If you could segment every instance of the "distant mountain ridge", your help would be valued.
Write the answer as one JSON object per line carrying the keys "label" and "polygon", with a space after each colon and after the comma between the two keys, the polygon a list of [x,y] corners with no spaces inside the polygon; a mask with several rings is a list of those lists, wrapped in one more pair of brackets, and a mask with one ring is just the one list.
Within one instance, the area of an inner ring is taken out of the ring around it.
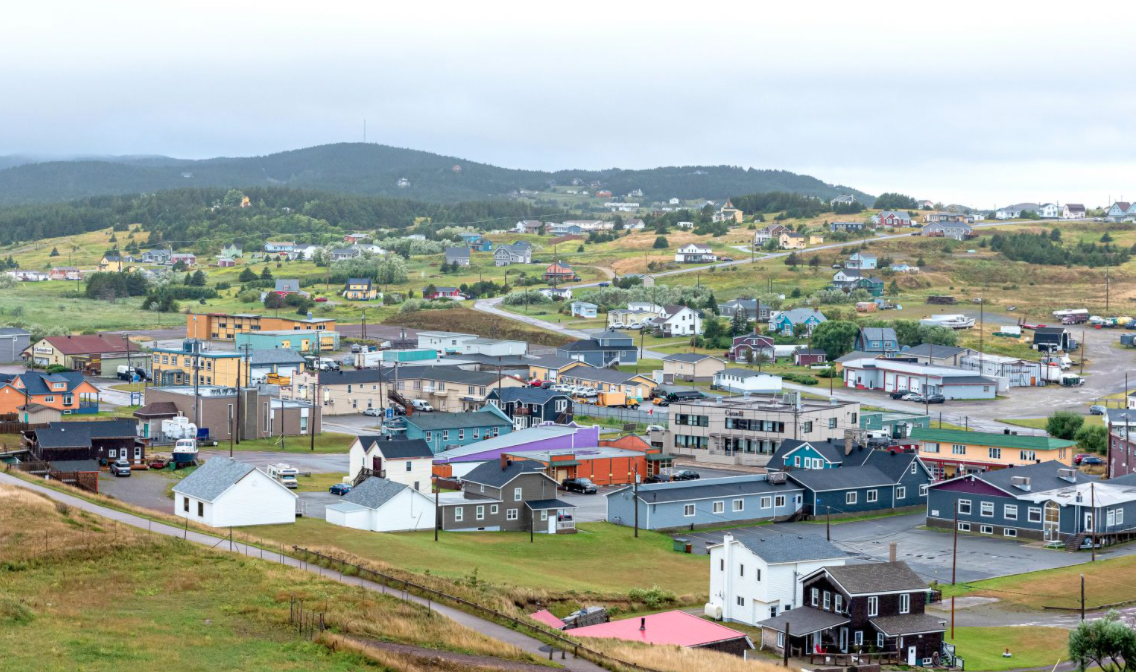
{"label": "distant mountain ridge", "polygon": [[503,168],[423,151],[374,144],[341,143],[294,150],[256,157],[223,157],[193,161],[161,156],[99,157],[44,161],[29,156],[0,156],[0,205],[65,201],[91,196],[142,193],[185,187],[250,188],[260,186],[284,186],[364,195],[408,198],[428,202],[449,202],[502,199],[519,190],[543,190],[552,182],[559,185],[600,183],[602,188],[620,196],[641,189],[643,202],[666,201],[671,198],[718,200],[744,194],[781,191],[829,199],[848,193],[869,206],[874,198],[864,192],[786,171],[746,169],[730,166],[688,166],[635,170],[623,169],[538,171]]}

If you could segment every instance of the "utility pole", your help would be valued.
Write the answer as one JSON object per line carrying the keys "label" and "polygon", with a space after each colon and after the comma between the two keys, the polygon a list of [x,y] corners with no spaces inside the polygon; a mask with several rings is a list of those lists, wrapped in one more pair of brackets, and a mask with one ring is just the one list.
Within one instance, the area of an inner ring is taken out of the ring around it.
{"label": "utility pole", "polygon": [[440,487],[438,484],[438,476],[433,477],[435,493],[435,514],[434,537],[436,543],[439,539],[439,533],[441,509],[440,508]]}
{"label": "utility pole", "polygon": [[1080,373],[1079,375],[1083,376],[1084,372],[1084,362],[1086,354],[1087,349],[1087,345],[1085,341],[1085,330],[1082,330],[1081,350],[1080,367]]}
{"label": "utility pole", "polygon": [[201,422],[200,415],[199,369],[200,365],[200,340],[195,338],[192,342],[191,350],[193,355],[193,372],[194,394],[194,407],[195,423],[199,429]]}
{"label": "utility pole", "polygon": [[[956,583],[957,559],[958,516],[958,511],[959,505],[957,499],[954,504],[954,526],[952,556],[952,579],[951,584],[953,587]],[[955,635],[954,629],[955,619],[955,595],[951,596],[951,638],[954,639]]]}
{"label": "utility pole", "polygon": [[1092,528],[1090,533],[1091,547],[1091,561],[1095,562],[1096,557],[1095,546],[1095,531],[1097,526],[1097,522],[1095,502],[1095,483],[1090,483],[1091,501],[1091,526]]}
{"label": "utility pole", "polygon": [[283,397],[280,395],[280,419],[281,423],[280,432],[280,437],[281,449],[282,451],[286,450],[285,441],[285,425],[284,402]]}
{"label": "utility pole", "polygon": [[639,502],[638,498],[639,484],[639,476],[636,465],[635,472],[633,494],[634,518],[634,537],[639,538]]}
{"label": "utility pole", "polygon": [[366,340],[367,336],[366,335],[366,328],[367,308],[362,308],[362,340]]}
{"label": "utility pole", "polygon": [[830,508],[832,507],[826,505],[826,541],[831,541],[831,537],[830,530],[831,532],[830,523]]}
{"label": "utility pole", "polygon": [[[316,349],[317,369],[315,373],[315,381],[313,385],[313,397],[311,405],[311,417],[309,417],[310,451],[314,453],[314,435],[315,415],[317,407],[318,395],[318,384],[320,372],[318,365],[321,352],[321,343],[320,339],[321,335],[318,331],[315,338]],[[364,335],[365,333],[365,317],[366,311],[364,308]]]}
{"label": "utility pole", "polygon": [[1084,574],[1080,574],[1080,620],[1083,622],[1085,619],[1085,579]]}

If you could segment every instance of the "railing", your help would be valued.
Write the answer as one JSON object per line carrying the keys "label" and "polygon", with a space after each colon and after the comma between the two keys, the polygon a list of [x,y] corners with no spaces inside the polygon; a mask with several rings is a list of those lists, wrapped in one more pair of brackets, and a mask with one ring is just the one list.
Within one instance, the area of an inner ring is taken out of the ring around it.
{"label": "railing", "polygon": [[575,529],[575,524],[574,520],[569,520],[567,521],[557,521],[556,528],[558,530]]}
{"label": "railing", "polygon": [[900,651],[887,651],[874,653],[812,653],[808,655],[810,664],[830,665],[840,667],[847,667],[856,665],[885,664],[897,664],[901,662]]}

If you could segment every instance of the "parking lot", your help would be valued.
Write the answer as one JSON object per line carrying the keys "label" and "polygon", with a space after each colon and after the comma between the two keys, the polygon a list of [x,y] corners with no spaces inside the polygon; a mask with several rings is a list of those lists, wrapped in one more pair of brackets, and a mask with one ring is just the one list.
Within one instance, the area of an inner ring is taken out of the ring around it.
{"label": "parking lot", "polygon": [[[898,559],[905,561],[923,578],[944,583],[951,583],[953,533],[920,528],[926,521],[922,514],[910,514],[870,520],[833,524],[831,528],[832,542],[861,562],[888,561],[890,543],[896,542]],[[989,537],[961,534],[958,538],[957,581],[973,581],[999,576],[1081,564],[1091,560],[1088,553],[1071,553],[1043,548],[1039,545]],[[671,536],[686,538],[693,542],[693,553],[706,553],[706,545],[719,542],[730,529],[704,532],[675,533]],[[775,524],[772,529],[778,532],[802,535],[826,535],[824,521]],[[1097,552],[1098,558],[1116,557],[1136,553],[1136,545],[1130,544]],[[738,528],[737,533],[744,533],[746,528]]]}

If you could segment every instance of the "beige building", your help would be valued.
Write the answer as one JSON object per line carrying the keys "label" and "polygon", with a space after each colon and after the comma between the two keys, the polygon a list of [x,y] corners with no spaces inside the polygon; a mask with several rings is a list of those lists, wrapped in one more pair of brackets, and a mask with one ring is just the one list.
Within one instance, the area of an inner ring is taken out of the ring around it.
{"label": "beige building", "polygon": [[454,366],[401,366],[378,369],[320,372],[318,376],[318,392],[316,374],[307,372],[293,376],[291,388],[292,398],[306,400],[318,394],[327,415],[340,415],[362,413],[368,408],[386,409],[394,389],[396,401],[399,396],[408,402],[417,399],[427,402],[438,412],[456,412],[477,410],[483,406],[489,390],[499,387],[519,387],[525,385],[520,379],[491,372],[468,371]]}
{"label": "beige building", "polygon": [[665,385],[679,381],[691,382],[698,381],[711,381],[715,374],[723,370],[726,364],[724,360],[709,355],[693,353],[680,353],[666,356],[663,360],[663,381]]}
{"label": "beige building", "polygon": [[669,423],[665,430],[651,432],[650,439],[652,445],[663,448],[666,453],[692,457],[698,462],[710,464],[765,466],[784,438],[811,441],[843,439],[846,430],[858,430],[860,407],[859,402],[838,402],[801,400],[795,393],[779,395],[736,397],[672,403],[668,409]]}
{"label": "beige building", "polygon": [[780,249],[804,249],[806,246],[806,240],[804,235],[786,230],[781,232],[778,239]]}

